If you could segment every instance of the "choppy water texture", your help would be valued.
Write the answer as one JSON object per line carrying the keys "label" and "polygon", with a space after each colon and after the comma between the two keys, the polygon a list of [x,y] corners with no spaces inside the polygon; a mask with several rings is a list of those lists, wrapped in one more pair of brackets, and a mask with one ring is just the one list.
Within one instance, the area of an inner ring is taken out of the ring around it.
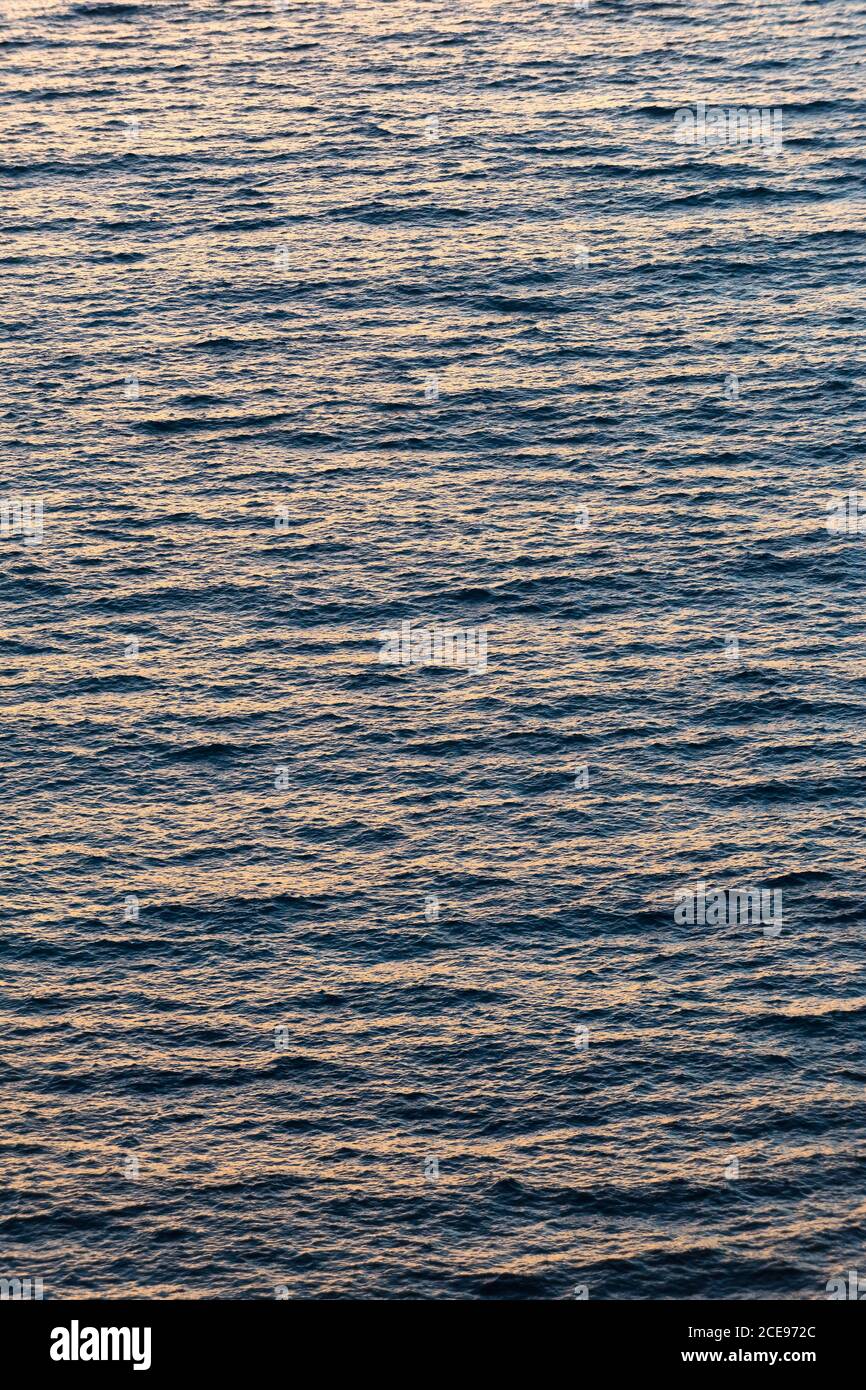
{"label": "choppy water texture", "polygon": [[[866,537],[827,534],[828,498],[865,485],[863,351],[866,6],[862,3],[499,3],[443,4],[87,3],[5,0],[0,38],[0,294],[2,494],[45,497],[45,540],[2,539],[3,1023],[1,1274],[43,1276],[47,1296],[400,1297],[635,1298],[824,1298],[827,1279],[864,1264],[864,558]],[[378,632],[403,618],[488,626],[487,673],[380,665]],[[782,108],[784,150],[684,148],[673,141],[675,110],[699,102]],[[676,889],[697,882],[783,889],[784,931],[676,925]]]}

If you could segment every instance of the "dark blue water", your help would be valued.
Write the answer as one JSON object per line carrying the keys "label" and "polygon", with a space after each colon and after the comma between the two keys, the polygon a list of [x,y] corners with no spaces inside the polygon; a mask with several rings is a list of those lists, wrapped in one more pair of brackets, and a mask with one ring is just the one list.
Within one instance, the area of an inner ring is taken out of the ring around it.
{"label": "dark blue water", "polygon": [[[3,854],[0,1274],[43,1276],[47,1297],[593,1298],[825,1298],[827,1281],[864,1262],[865,535],[827,531],[827,504],[865,485],[864,3],[475,3],[80,3],[4,0],[0,28],[0,498],[44,499],[44,535],[0,538]],[[486,629],[487,669],[381,663],[381,632],[405,621]],[[678,145],[675,115],[698,104],[781,110],[783,144]],[[784,925],[676,923],[677,892],[698,885],[783,892]]]}

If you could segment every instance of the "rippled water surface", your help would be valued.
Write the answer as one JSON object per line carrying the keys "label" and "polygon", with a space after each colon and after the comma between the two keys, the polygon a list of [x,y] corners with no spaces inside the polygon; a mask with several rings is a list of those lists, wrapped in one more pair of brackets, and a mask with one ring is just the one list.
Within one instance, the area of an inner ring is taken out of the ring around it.
{"label": "rippled water surface", "polygon": [[[865,537],[827,532],[827,501],[866,484],[864,461],[866,5],[857,3],[517,3],[124,3],[0,0],[0,495],[44,498],[44,538],[0,540],[3,862],[0,1273],[42,1275],[48,1297],[359,1297],[822,1298],[833,1276],[864,1264]],[[379,633],[404,621],[487,628],[486,671],[381,664]],[[784,927],[680,925],[672,915],[678,889],[698,884],[782,889]],[[678,145],[674,112],[697,103],[781,109],[783,147]]]}

